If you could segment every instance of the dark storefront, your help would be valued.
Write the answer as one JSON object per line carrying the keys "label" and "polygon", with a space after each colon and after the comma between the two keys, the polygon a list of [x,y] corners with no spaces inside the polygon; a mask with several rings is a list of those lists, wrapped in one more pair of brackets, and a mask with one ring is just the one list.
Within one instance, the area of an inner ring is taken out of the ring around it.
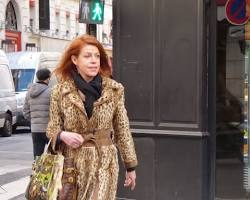
{"label": "dark storefront", "polygon": [[[250,180],[249,139],[249,101],[250,49],[248,40],[250,36],[247,14],[248,8],[248,1],[232,0],[224,1],[206,0],[156,0],[115,0],[114,5],[114,52],[114,72],[115,78],[122,82],[126,89],[126,102],[131,123],[131,127],[136,143],[139,160],[137,189],[133,192],[123,188],[123,175],[121,175],[118,197],[130,199],[145,200],[243,200],[250,199]],[[232,15],[225,16],[227,8]]]}

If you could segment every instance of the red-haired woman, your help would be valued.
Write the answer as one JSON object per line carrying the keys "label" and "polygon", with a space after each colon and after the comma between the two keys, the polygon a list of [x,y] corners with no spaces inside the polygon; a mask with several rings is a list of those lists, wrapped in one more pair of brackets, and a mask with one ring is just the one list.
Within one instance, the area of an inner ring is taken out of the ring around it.
{"label": "red-haired woman", "polygon": [[50,117],[47,130],[48,137],[52,139],[53,148],[57,148],[56,146],[65,145],[63,153],[66,157],[73,157],[77,176],[76,180],[77,190],[77,200],[114,200],[116,195],[118,174],[119,167],[117,157],[117,145],[126,168],[125,186],[128,186],[134,189],[136,184],[136,177],[135,168],[137,165],[137,159],[132,136],[129,127],[129,122],[124,104],[124,89],[121,84],[109,78],[111,74],[107,56],[104,49],[98,40],[94,36],[84,35],[73,40],[64,54],[60,63],[55,72],[60,81],[55,87],[52,92],[50,107]]}

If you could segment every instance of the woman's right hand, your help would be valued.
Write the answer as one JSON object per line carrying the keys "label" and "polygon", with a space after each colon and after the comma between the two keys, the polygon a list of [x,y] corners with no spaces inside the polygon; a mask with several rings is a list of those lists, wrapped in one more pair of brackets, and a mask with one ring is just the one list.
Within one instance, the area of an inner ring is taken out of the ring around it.
{"label": "woman's right hand", "polygon": [[77,148],[81,146],[83,144],[84,140],[84,139],[80,134],[73,132],[62,131],[60,135],[60,140],[61,140],[67,145],[73,148]]}

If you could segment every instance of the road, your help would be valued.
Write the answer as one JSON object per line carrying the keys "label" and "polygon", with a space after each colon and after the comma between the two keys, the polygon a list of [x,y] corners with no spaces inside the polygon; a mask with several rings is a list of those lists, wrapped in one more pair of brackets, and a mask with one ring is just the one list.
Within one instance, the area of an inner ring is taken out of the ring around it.
{"label": "road", "polygon": [[32,145],[31,134],[29,133],[29,129],[25,129],[22,127],[17,130],[17,132],[10,137],[0,137],[0,196],[0,200],[25,200],[24,195],[25,190],[29,180],[29,176],[31,172],[31,167],[33,160]]}

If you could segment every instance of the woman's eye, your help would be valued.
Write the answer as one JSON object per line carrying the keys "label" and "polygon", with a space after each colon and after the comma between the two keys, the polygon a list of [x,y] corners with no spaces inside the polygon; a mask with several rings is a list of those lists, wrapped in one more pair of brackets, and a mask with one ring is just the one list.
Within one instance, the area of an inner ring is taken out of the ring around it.
{"label": "woman's eye", "polygon": [[96,54],[87,54],[82,56],[85,58],[89,58],[93,57],[94,58],[98,58],[99,60],[100,56],[99,54],[94,55]]}

